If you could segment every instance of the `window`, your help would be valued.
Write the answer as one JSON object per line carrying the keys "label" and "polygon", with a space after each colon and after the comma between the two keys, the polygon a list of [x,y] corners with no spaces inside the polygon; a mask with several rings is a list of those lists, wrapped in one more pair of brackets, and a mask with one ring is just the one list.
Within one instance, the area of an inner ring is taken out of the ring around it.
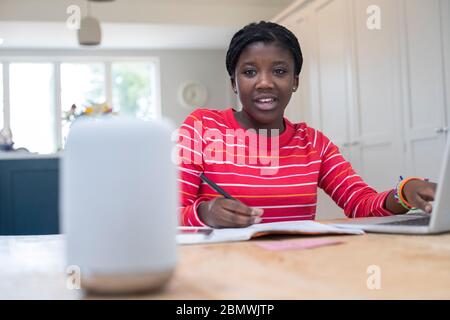
{"label": "window", "polygon": [[105,69],[103,64],[99,63],[92,64],[70,63],[61,63],[61,106],[63,111],[69,111],[72,105],[75,104],[79,107],[90,105],[94,103],[102,103],[106,100],[105,91]]}
{"label": "window", "polygon": [[[106,102],[105,87],[105,66],[101,63],[62,63],[60,69],[61,74],[60,78],[61,82],[61,110],[63,115],[70,111],[73,105],[79,111],[94,104],[100,104]],[[70,127],[70,122],[63,119],[61,124],[62,134],[62,142],[64,146]]]}
{"label": "window", "polygon": [[9,70],[10,78],[10,126],[14,143],[14,148],[22,147],[27,149],[32,152],[50,153],[55,151],[55,124],[54,89],[54,66],[50,63],[12,63]]}
{"label": "window", "polygon": [[[141,118],[156,118],[160,116],[159,78],[157,61],[152,58],[134,58],[126,59],[118,57],[94,58],[90,61],[83,57],[76,58],[20,57],[9,57],[0,62],[0,130],[6,123],[10,126],[14,143],[14,148],[25,148],[32,152],[45,153],[51,153],[63,148],[74,117],[66,117],[69,112],[75,107],[77,115],[93,105],[106,105],[113,108],[113,112],[131,114]],[[4,93],[9,95],[8,103],[3,104]],[[2,68],[7,68],[6,78],[3,80]],[[9,92],[4,92],[6,87],[5,82],[9,84]],[[11,116],[4,119],[3,112]],[[98,111],[103,108],[93,108]]]}
{"label": "window", "polygon": [[136,62],[132,63],[128,62],[117,62],[112,64],[113,92],[113,106],[115,110],[125,113],[137,115],[138,117],[145,118],[152,118],[156,116],[155,111],[154,102],[152,98],[154,94],[154,77],[151,76],[154,74],[153,64],[142,62]]}

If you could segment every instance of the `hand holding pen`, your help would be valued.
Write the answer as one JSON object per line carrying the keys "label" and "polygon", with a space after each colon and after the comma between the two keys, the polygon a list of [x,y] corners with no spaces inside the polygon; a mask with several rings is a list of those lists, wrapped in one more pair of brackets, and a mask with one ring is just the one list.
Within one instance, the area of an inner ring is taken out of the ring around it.
{"label": "hand holding pen", "polygon": [[199,178],[224,197],[217,197],[209,201],[204,202],[199,205],[198,210],[199,218],[206,224],[214,228],[235,228],[246,227],[256,223],[260,223],[263,210],[258,208],[252,208],[247,206],[234,198],[212,181],[209,179],[202,173]]}

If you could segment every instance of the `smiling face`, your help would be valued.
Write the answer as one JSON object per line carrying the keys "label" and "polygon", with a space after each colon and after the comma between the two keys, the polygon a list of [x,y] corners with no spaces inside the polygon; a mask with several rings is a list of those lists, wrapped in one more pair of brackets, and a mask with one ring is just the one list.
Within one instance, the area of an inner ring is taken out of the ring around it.
{"label": "smiling face", "polygon": [[236,113],[236,118],[239,123],[246,128],[263,129],[278,129],[283,130],[284,126],[283,122],[284,112],[293,92],[298,88],[298,76],[295,75],[294,60],[291,52],[275,42],[271,43],[255,42],[246,47],[240,55],[236,65],[234,77],[231,79],[233,88],[238,95],[243,107],[241,112]]}

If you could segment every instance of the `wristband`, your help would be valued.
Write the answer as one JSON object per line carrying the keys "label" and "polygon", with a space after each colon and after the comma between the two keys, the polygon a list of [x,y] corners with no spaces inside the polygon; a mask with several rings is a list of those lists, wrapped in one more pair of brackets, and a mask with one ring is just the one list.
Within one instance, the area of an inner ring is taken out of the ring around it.
{"label": "wristband", "polygon": [[417,209],[409,203],[406,199],[403,192],[403,189],[407,182],[414,180],[417,180],[426,181],[426,179],[415,177],[410,177],[405,179],[401,176],[400,175],[400,180],[397,185],[394,191],[394,197],[397,203],[398,203],[407,210],[410,210]]}

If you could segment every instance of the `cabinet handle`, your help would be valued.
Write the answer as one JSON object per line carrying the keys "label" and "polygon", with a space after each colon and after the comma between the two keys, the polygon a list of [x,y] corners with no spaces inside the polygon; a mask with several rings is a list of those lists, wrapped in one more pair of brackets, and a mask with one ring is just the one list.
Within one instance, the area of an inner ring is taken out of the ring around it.
{"label": "cabinet handle", "polygon": [[436,128],[435,132],[438,134],[442,134],[442,133],[446,132],[446,130],[447,128],[442,127],[440,128]]}
{"label": "cabinet handle", "polygon": [[443,133],[448,133],[449,129],[448,127],[444,127],[443,129]]}
{"label": "cabinet handle", "polygon": [[348,142],[342,143],[342,147],[349,147],[356,146],[360,145],[360,142],[359,141],[355,141],[353,142]]}

